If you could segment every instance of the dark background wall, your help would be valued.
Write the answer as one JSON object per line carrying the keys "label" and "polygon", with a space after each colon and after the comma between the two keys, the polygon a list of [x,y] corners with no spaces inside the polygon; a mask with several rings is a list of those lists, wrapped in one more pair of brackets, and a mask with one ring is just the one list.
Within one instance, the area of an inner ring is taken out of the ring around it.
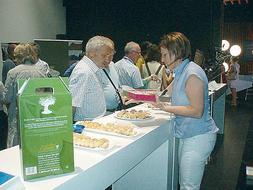
{"label": "dark background wall", "polygon": [[218,0],[179,0],[175,1],[169,0],[129,0],[125,1],[113,0],[105,0],[107,1],[97,0],[90,1],[84,0],[67,0],[63,2],[66,7],[66,22],[67,38],[72,39],[82,39],[86,41],[91,37],[95,35],[104,35],[109,37],[115,42],[117,54],[115,60],[119,59],[123,54],[123,48],[126,42],[133,40],[140,43],[145,40],[148,40],[154,43],[159,43],[161,36],[171,31],[178,31],[182,32],[190,39],[192,46],[192,54],[197,49],[203,50],[206,56],[214,56],[214,46],[218,46],[221,41],[221,28],[222,18],[221,9],[223,5],[222,1]]}
{"label": "dark background wall", "polygon": [[252,53],[253,41],[253,2],[249,0],[247,5],[246,0],[241,0],[241,5],[236,2],[232,5],[231,3],[227,3],[227,4],[224,8],[224,15],[223,36],[222,34],[223,38],[224,39],[228,40],[231,44],[232,45],[237,44],[241,46],[242,50],[239,63],[240,63],[240,73],[243,74],[252,74],[253,72],[253,54],[251,53],[251,59],[248,59],[248,55],[246,58],[246,51],[249,52],[249,49],[247,49],[246,42],[248,42],[247,44],[251,46],[250,53],[251,51]]}

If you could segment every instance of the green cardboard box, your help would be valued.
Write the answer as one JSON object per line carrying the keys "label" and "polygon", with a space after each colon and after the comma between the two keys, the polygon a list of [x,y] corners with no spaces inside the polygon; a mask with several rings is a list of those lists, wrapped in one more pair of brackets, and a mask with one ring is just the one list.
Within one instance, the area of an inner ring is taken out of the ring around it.
{"label": "green cardboard box", "polygon": [[24,180],[28,180],[41,177],[66,173],[74,171],[73,141],[72,128],[72,102],[70,93],[63,79],[59,77],[60,78],[38,78],[18,81],[18,110],[19,120],[18,118],[20,133],[21,162]]}

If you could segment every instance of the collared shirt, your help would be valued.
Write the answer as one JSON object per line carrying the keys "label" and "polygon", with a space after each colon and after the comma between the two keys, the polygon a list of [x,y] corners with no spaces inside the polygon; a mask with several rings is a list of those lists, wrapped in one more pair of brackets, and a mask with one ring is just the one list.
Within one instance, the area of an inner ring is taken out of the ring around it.
{"label": "collared shirt", "polygon": [[40,59],[38,59],[38,61],[34,64],[39,67],[40,70],[44,73],[48,74],[50,69],[49,68],[48,62],[47,64],[45,61],[44,61]]}
{"label": "collared shirt", "polygon": [[125,85],[129,86],[133,88],[138,88],[143,87],[143,84],[140,72],[137,66],[135,66],[132,60],[125,56],[124,58],[115,63],[115,66],[119,76],[120,82],[121,85]]}
{"label": "collared shirt", "polygon": [[173,83],[172,98],[172,106],[186,106],[190,103],[187,95],[185,91],[185,88],[187,81],[191,75],[194,75],[200,79],[204,84],[204,109],[203,114],[201,118],[196,118],[184,116],[176,115],[175,119],[175,123],[174,132],[175,136],[179,138],[187,138],[202,134],[209,133],[214,133],[218,131],[218,129],[214,121],[210,115],[209,111],[208,80],[202,68],[195,63],[188,60],[190,59],[186,59],[174,70],[175,76]]}
{"label": "collared shirt", "polygon": [[76,109],[74,117],[74,121],[86,120],[90,120],[104,115],[106,111],[105,97],[102,86],[99,81],[97,76],[96,76],[100,69],[96,65],[93,61],[88,58],[89,57],[84,56],[77,64],[72,73],[69,79],[70,81],[69,85],[70,91],[72,95],[72,106],[77,108]]}
{"label": "collared shirt", "polygon": [[[117,93],[113,86],[106,75],[102,69],[101,68],[97,75],[100,82],[101,82],[103,90],[104,90],[106,105],[107,110],[117,109],[119,102],[119,98]],[[105,69],[109,76],[113,82],[116,88],[119,89],[120,85],[119,78],[118,74],[115,68],[115,66],[113,62],[112,61],[109,65],[109,67]]]}

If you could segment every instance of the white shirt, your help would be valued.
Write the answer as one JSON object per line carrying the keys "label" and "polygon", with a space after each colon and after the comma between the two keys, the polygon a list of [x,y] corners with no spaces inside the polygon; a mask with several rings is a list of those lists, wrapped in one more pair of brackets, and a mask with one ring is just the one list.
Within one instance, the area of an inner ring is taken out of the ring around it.
{"label": "white shirt", "polygon": [[47,64],[45,61],[44,61],[40,59],[38,59],[38,61],[34,64],[39,67],[41,71],[44,71],[42,72],[48,74],[50,69],[49,68],[48,62]]}
{"label": "white shirt", "polygon": [[[147,64],[151,73],[152,74],[150,75],[155,74],[155,73],[158,69],[160,65],[160,63],[156,61],[153,61],[145,63]],[[161,84],[159,82],[153,81],[151,80],[148,84],[148,89],[156,89],[160,88]],[[149,77],[148,71],[147,70],[146,65],[143,65],[143,78]],[[162,78],[162,69],[161,67],[159,74],[158,72],[158,77],[161,82]]]}
{"label": "white shirt", "polygon": [[100,70],[93,61],[88,58],[89,57],[84,56],[77,64],[72,73],[69,79],[70,81],[69,87],[72,95],[72,106],[77,108],[76,109],[74,117],[74,121],[86,120],[90,120],[104,115],[106,111],[105,97],[104,94],[103,89],[96,75]]}
{"label": "white shirt", "polygon": [[115,66],[119,76],[120,82],[121,85],[125,85],[129,86],[133,88],[139,88],[143,86],[143,84],[140,72],[137,66],[135,66],[131,59],[125,56],[124,58],[115,63]]}
{"label": "white shirt", "polygon": [[[101,68],[98,74],[97,73],[98,78],[102,85],[102,87],[104,91],[106,104],[106,108],[111,110],[112,109],[116,109],[118,106],[119,102],[119,98],[117,93],[113,86],[106,75],[102,69]],[[109,67],[105,69],[109,76],[113,82],[116,88],[119,89],[120,85],[119,78],[118,74],[115,68],[115,66],[113,62],[112,61],[109,65]]]}

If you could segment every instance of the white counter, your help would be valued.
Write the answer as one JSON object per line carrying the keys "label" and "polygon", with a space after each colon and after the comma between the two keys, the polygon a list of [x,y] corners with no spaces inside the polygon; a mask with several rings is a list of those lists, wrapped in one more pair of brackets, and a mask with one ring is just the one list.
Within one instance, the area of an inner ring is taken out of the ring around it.
{"label": "white counter", "polygon": [[[47,177],[23,182],[27,190],[49,190],[53,189],[60,190],[85,190],[102,190],[112,184],[113,189],[148,189],[160,189],[176,189],[177,183],[176,150],[176,142],[171,130],[174,122],[170,114],[157,110],[150,110],[155,118],[144,123],[139,122],[134,124],[140,127],[140,135],[134,138],[125,138],[113,136],[106,136],[117,146],[112,149],[104,152],[86,151],[75,148],[74,152],[75,160],[75,172],[68,174]],[[0,170],[17,176],[21,176],[21,170],[19,150],[18,146],[11,148],[0,152]],[[112,115],[98,119],[107,122],[111,122],[117,119]],[[137,107],[137,109],[150,109],[143,105]]]}
{"label": "white counter", "polygon": [[216,124],[219,129],[218,133],[220,134],[224,134],[225,128],[224,130],[225,123],[224,125],[225,119],[225,102],[227,86],[225,83],[216,83],[215,86],[215,88],[213,88],[213,91],[209,91],[210,103],[210,109],[211,115],[213,118]]}

